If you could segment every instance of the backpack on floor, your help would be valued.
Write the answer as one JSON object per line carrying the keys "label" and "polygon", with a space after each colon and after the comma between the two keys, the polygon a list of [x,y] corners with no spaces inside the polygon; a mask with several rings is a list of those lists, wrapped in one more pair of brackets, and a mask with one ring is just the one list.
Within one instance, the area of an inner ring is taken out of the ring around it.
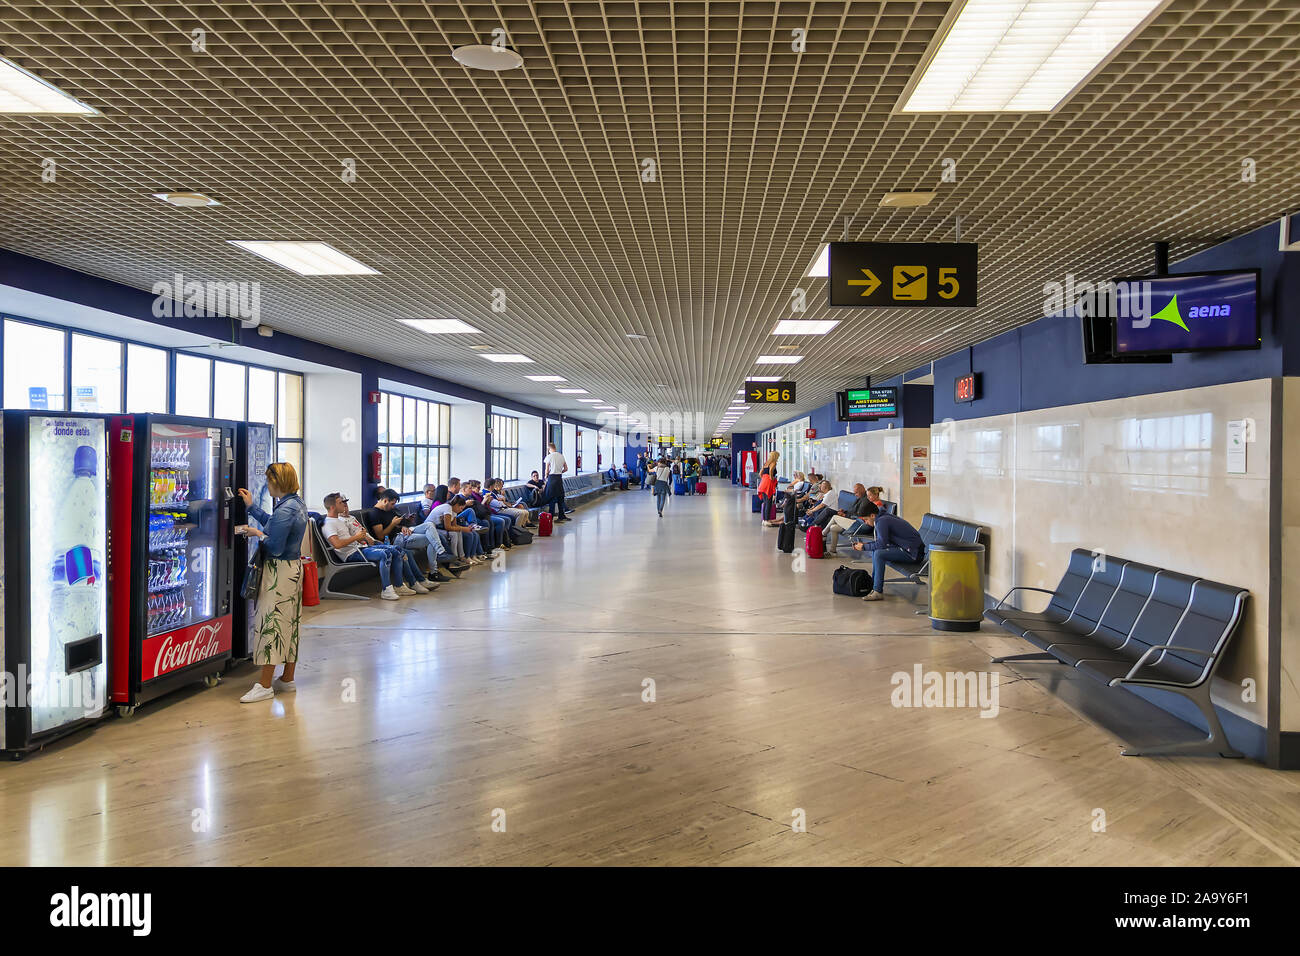
{"label": "backpack on floor", "polygon": [[823,557],[823,543],[822,530],[815,526],[808,529],[805,538],[805,550],[808,558],[814,558],[819,559]]}
{"label": "backpack on floor", "polygon": [[543,511],[538,518],[538,534],[541,536],[551,536],[553,528],[553,517],[550,511]]}
{"label": "backpack on floor", "polygon": [[864,569],[840,565],[833,574],[833,593],[856,597],[863,597],[873,588],[871,574]]}
{"label": "backpack on floor", "polygon": [[751,497],[751,509],[752,513],[760,513],[762,509],[762,498],[757,494],[753,494]]}
{"label": "backpack on floor", "polygon": [[778,533],[777,546],[778,550],[784,553],[789,554],[793,552],[796,534],[796,526],[792,523],[788,522],[781,525]]}
{"label": "backpack on floor", "polygon": [[697,481],[695,488],[696,494],[707,494],[707,484],[703,481]]}
{"label": "backpack on floor", "polygon": [[533,539],[533,534],[529,531],[525,529],[511,526],[508,530],[509,539],[513,545],[524,545],[532,543]]}

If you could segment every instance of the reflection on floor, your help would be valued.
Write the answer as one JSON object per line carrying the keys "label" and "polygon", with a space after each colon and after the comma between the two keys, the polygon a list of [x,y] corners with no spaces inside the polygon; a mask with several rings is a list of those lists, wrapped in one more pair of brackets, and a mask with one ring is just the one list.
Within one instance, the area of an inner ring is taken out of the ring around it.
{"label": "reflection on floor", "polygon": [[[1300,858],[1300,778],[1243,761],[1122,759],[1117,737],[1077,714],[1062,667],[988,665],[989,651],[1024,652],[1014,640],[992,633],[938,633],[899,595],[874,605],[830,594],[835,560],[810,561],[800,574],[750,512],[747,495],[714,479],[707,497],[673,498],[662,520],[645,493],[618,491],[582,508],[554,536],[510,553],[500,574],[482,566],[432,595],[395,602],[328,602],[307,614],[298,694],[255,705],[237,703],[253,678],[245,666],[212,691],[198,687],[0,769],[0,864],[1189,864],[1295,864]],[[1000,677],[997,715],[983,719],[978,708],[894,708],[891,676],[920,664],[925,671],[996,671]]]}

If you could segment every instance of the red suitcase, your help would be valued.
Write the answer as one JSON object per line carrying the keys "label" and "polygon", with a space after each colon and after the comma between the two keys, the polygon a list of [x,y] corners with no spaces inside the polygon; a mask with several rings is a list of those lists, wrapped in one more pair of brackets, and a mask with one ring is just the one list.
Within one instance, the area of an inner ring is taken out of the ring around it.
{"label": "red suitcase", "polygon": [[538,536],[551,536],[553,527],[553,517],[552,513],[548,511],[544,511],[539,515],[538,522]]}
{"label": "red suitcase", "polygon": [[697,495],[702,495],[707,493],[707,484],[702,481],[697,482],[695,487],[695,491]]}
{"label": "red suitcase", "polygon": [[814,558],[819,559],[824,557],[822,529],[816,526],[811,526],[807,531],[805,539],[805,551],[808,558]]}

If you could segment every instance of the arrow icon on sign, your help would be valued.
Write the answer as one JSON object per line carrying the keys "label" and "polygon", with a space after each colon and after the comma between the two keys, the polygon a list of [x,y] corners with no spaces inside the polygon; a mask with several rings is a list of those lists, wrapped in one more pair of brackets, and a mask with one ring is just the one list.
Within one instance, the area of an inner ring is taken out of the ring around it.
{"label": "arrow icon on sign", "polygon": [[746,397],[750,401],[757,402],[762,400],[763,393],[761,388],[754,388],[749,390]]}
{"label": "arrow icon on sign", "polygon": [[863,286],[867,287],[861,293],[861,297],[865,297],[869,296],[881,285],[881,281],[868,269],[859,270],[868,278],[864,279],[850,279],[846,281],[849,286]]}

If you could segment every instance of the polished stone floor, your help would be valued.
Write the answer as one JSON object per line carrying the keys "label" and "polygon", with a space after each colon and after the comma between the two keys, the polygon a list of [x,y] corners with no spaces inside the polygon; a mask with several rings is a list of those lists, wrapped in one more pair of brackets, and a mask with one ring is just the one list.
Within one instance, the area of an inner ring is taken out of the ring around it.
{"label": "polished stone floor", "polygon": [[[990,666],[989,653],[1027,650],[1003,635],[935,633],[903,595],[872,605],[830,593],[835,560],[809,561],[801,572],[750,512],[747,495],[714,478],[707,497],[675,498],[659,520],[647,494],[617,491],[584,506],[554,536],[508,554],[502,569],[478,568],[429,596],[390,602],[327,602],[306,614],[298,694],[248,706],[237,701],[253,680],[247,664],[213,690],[199,686],[65,740],[23,761],[0,766],[0,864],[1191,864],[1295,864],[1300,858],[1300,774],[1281,774],[1249,761],[1122,758],[1117,734],[1082,716],[1107,689],[1081,688],[1051,665]],[[997,716],[969,707],[894,707],[892,675],[924,670],[998,673]],[[1137,726],[1193,736],[1194,731],[1136,700],[1115,711]]]}

